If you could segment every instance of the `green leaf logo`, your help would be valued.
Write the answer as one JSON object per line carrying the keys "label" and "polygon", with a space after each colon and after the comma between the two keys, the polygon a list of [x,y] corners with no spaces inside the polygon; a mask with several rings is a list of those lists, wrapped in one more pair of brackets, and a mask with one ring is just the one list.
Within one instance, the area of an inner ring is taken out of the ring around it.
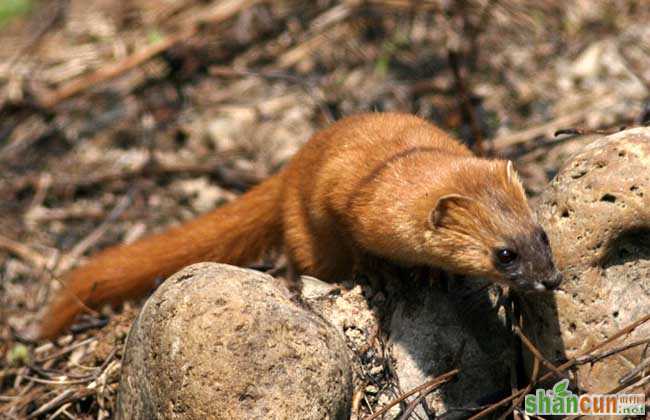
{"label": "green leaf logo", "polygon": [[571,394],[567,390],[569,381],[567,380],[569,379],[563,379],[555,384],[553,387],[553,392],[556,397],[561,397],[559,398],[567,397]]}

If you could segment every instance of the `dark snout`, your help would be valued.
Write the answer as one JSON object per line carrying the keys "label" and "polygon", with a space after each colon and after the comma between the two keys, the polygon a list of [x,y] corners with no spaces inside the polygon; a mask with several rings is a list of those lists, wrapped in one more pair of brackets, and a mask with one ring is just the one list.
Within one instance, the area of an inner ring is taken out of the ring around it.
{"label": "dark snout", "polygon": [[562,274],[558,271],[557,271],[552,275],[542,280],[542,285],[549,291],[555,290],[562,282],[563,278]]}

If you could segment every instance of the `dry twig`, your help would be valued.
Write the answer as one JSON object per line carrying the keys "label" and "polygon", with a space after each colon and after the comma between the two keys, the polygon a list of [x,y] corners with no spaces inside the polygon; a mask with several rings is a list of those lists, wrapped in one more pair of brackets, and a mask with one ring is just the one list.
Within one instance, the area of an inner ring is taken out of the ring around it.
{"label": "dry twig", "polygon": [[558,377],[563,379],[567,377],[567,375],[559,370],[558,368],[545,358],[533,343],[529,340],[518,326],[513,326],[513,330],[521,340],[522,342],[534,356],[537,359],[546,367],[551,371],[555,373]]}
{"label": "dry twig", "polygon": [[34,418],[53,410],[65,404],[82,399],[95,393],[95,389],[85,388],[79,388],[75,390],[74,388],[69,388],[61,394],[54,399],[42,406],[33,413],[32,413],[26,418]]}
{"label": "dry twig", "polygon": [[533,370],[530,383],[528,384],[523,393],[514,399],[509,409],[501,416],[500,416],[499,420],[506,420],[509,415],[517,409],[520,405],[524,399],[526,394],[527,394],[532,390],[533,386],[539,376],[540,368],[540,360],[534,355]]}
{"label": "dry twig", "polygon": [[130,193],[121,198],[111,211],[108,216],[100,225],[73,247],[73,249],[66,254],[62,259],[67,262],[71,261],[75,261],[98,241],[99,241],[104,234],[120,215],[124,212],[131,202]]}
{"label": "dry twig", "polygon": [[516,132],[495,138],[492,143],[495,150],[502,150],[523,143],[541,136],[546,136],[551,137],[556,131],[566,127],[570,127],[582,122],[587,115],[598,112],[615,104],[618,99],[614,96],[606,96],[592,100],[590,106],[586,106],[568,114],[562,115],[550,121]]}
{"label": "dry twig", "polygon": [[622,345],[601,353],[579,357],[575,360],[577,365],[581,364],[592,363],[596,362],[612,355],[617,354],[624,351],[637,346],[650,343],[650,338],[647,338]]}
{"label": "dry twig", "polygon": [[40,270],[46,266],[46,258],[41,255],[27,246],[4,236],[0,235],[0,249],[3,249],[12,254],[20,258],[38,270]]}
{"label": "dry twig", "polygon": [[390,402],[379,410],[364,419],[365,420],[373,420],[383,415],[395,405],[400,403],[409,397],[417,393],[425,391],[432,392],[430,391],[451,380],[460,372],[461,369],[455,368],[446,373],[434,378],[404,394]]}

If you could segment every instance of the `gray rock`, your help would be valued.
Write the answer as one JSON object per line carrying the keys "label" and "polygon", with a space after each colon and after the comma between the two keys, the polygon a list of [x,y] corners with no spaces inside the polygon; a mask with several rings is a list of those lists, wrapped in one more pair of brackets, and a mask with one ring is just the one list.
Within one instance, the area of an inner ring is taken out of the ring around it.
{"label": "gray rock", "polygon": [[[540,199],[539,216],[549,235],[558,266],[564,272],[565,280],[560,290],[551,297],[527,300],[527,333],[538,342],[539,348],[551,359],[571,357],[611,336],[620,329],[650,312],[650,128],[636,128],[598,139],[576,154],[560,171]],[[606,392],[616,387],[618,379],[640,360],[641,346],[592,365],[583,365],[578,372],[579,386],[592,392]],[[627,342],[650,336],[650,324],[646,324],[627,337]]]}
{"label": "gray rock", "polygon": [[[481,403],[479,398],[493,395],[495,390],[505,389],[509,382],[509,368],[512,358],[509,333],[504,326],[504,312],[495,310],[495,290],[475,292],[486,283],[478,280],[454,281],[446,292],[426,282],[416,282],[409,278],[394,278],[387,287],[388,298],[381,292],[368,286],[358,285],[334,295],[332,286],[314,279],[303,276],[306,281],[303,295],[312,309],[345,334],[349,346],[353,347],[361,357],[355,358],[355,390],[364,391],[371,401],[376,397],[380,407],[396,397],[391,391],[368,383],[367,378],[376,368],[379,373],[384,371],[383,366],[374,366],[371,360],[362,361],[367,350],[377,344],[374,338],[379,332],[390,333],[387,348],[396,371],[391,373],[391,380],[397,380],[402,391],[406,392],[459,365],[462,371],[455,382],[447,384],[427,396],[427,404],[439,414],[446,413],[450,407],[474,407]],[[391,419],[401,416],[400,406],[396,405],[383,417]],[[416,413],[426,418],[423,408],[417,407]],[[467,412],[460,412],[460,418],[466,417]],[[384,354],[378,345],[378,353]]]}
{"label": "gray rock", "polygon": [[[504,309],[497,311],[495,289],[477,291],[483,284],[477,279],[451,282],[447,292],[428,285],[414,285],[405,290],[392,315],[390,327],[390,343],[401,390],[407,391],[456,367],[461,367],[461,372],[455,381],[430,394],[427,398],[428,405],[439,415],[448,411],[450,407],[459,408],[477,407],[480,399],[508,386],[510,365],[513,358],[509,331],[505,327]],[[423,415],[424,411],[418,407],[417,412]]]}
{"label": "gray rock", "polygon": [[131,329],[126,348],[117,413],[118,418],[247,419],[297,418],[304,419],[336,419],[349,417],[352,391],[351,366],[348,350],[340,333],[316,315],[293,304],[270,276],[253,271],[215,263],[202,263],[187,267],[170,278],[148,299]]}

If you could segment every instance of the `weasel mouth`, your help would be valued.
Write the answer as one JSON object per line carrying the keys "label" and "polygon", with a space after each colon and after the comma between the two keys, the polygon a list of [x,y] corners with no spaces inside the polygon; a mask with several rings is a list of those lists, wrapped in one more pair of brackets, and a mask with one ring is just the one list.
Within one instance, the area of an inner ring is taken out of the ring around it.
{"label": "weasel mouth", "polygon": [[558,288],[562,282],[563,278],[562,274],[558,271],[556,271],[553,275],[546,279],[542,281],[543,286],[548,290],[554,290]]}

